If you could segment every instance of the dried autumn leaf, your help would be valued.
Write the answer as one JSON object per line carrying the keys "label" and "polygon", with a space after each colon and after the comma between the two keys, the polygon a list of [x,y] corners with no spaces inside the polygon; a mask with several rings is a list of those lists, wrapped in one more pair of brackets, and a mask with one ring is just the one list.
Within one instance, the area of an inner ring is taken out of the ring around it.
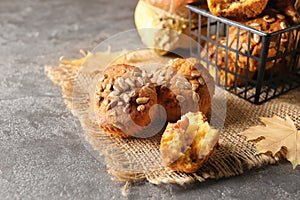
{"label": "dried autumn leaf", "polygon": [[294,168],[300,164],[300,131],[298,131],[290,117],[287,116],[285,120],[277,116],[270,118],[260,117],[261,121],[267,126],[260,126],[251,127],[242,133],[242,135],[246,136],[248,141],[252,141],[262,137],[263,139],[256,143],[256,149],[257,153],[263,153],[270,152],[274,155],[283,147],[287,147],[287,152],[286,157],[292,164]]}

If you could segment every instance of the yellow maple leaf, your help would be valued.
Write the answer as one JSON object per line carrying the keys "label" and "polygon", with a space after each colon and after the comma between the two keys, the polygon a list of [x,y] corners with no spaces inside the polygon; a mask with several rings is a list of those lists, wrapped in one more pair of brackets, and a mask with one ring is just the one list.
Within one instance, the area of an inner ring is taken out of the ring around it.
{"label": "yellow maple leaf", "polygon": [[257,126],[251,127],[242,133],[242,135],[246,136],[248,141],[252,141],[262,137],[262,140],[258,141],[256,145],[256,149],[257,153],[263,153],[270,152],[274,155],[283,147],[287,147],[287,152],[286,157],[292,164],[294,169],[300,162],[300,131],[298,131],[290,117],[287,116],[285,120],[277,116],[270,118],[262,117],[259,119],[267,126]]}

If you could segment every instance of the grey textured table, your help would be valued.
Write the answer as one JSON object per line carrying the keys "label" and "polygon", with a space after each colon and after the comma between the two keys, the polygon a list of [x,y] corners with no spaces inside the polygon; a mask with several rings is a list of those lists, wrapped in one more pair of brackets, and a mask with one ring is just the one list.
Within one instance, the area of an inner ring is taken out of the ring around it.
{"label": "grey textured table", "polygon": [[44,72],[44,65],[49,64],[55,65],[62,54],[70,58],[79,56],[78,49],[91,49],[96,45],[110,36],[119,32],[134,28],[133,15],[136,0],[119,1],[115,0],[54,0],[50,1],[34,0],[0,0],[0,116],[0,199],[148,199],[300,199],[300,169],[292,170],[291,165],[284,163],[250,171],[240,176],[225,179],[208,181],[184,186],[166,185],[157,186],[143,182],[132,184],[127,198],[121,196],[122,183],[113,182],[106,172],[105,165],[94,158],[85,148],[82,142],[77,135],[82,130],[78,121],[67,109],[61,96],[60,88],[53,85]]}

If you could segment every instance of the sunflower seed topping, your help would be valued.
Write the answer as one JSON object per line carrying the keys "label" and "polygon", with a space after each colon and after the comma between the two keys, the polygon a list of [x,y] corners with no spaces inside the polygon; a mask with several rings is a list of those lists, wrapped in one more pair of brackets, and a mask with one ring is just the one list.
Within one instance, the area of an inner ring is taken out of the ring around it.
{"label": "sunflower seed topping", "polygon": [[185,89],[185,84],[179,80],[177,80],[175,84],[177,88],[181,89]]}
{"label": "sunflower seed topping", "polygon": [[139,72],[135,72],[132,74],[136,77],[141,77],[143,75]]}
{"label": "sunflower seed topping", "polygon": [[242,43],[242,48],[246,50],[247,52],[248,50],[248,45],[246,43]]}
{"label": "sunflower seed topping", "polygon": [[193,91],[193,96],[192,94],[193,101],[198,102],[200,98],[198,93],[194,92]]}
{"label": "sunflower seed topping", "polygon": [[108,110],[116,106],[118,102],[117,100],[112,100],[107,106],[106,110]]}
{"label": "sunflower seed topping", "polygon": [[188,89],[192,89],[192,87],[190,83],[189,82],[185,82],[185,88]]}
{"label": "sunflower seed topping", "polygon": [[126,82],[125,84],[125,81],[123,77],[119,77],[117,80],[118,86],[124,90],[125,91],[130,87],[128,86]]}
{"label": "sunflower seed topping", "polygon": [[199,80],[198,81],[200,85],[205,85],[205,82],[203,78],[201,77],[197,79]]}
{"label": "sunflower seed topping", "polygon": [[261,24],[257,23],[251,23],[250,26],[255,27],[261,26]]}
{"label": "sunflower seed topping", "polygon": [[129,97],[136,97],[137,95],[138,94],[134,91],[133,91],[129,93]]}
{"label": "sunflower seed topping", "polygon": [[180,103],[185,101],[185,100],[184,96],[180,95],[177,95],[176,98]]}
{"label": "sunflower seed topping", "polygon": [[142,70],[142,72],[141,76],[143,77],[147,77],[147,72],[144,70]]}
{"label": "sunflower seed topping", "polygon": [[287,24],[285,22],[281,22],[280,25],[281,28],[283,29],[287,28]]}
{"label": "sunflower seed topping", "polygon": [[124,78],[123,77],[119,77],[117,80],[117,82],[119,85],[123,85],[125,82]]}
{"label": "sunflower seed topping", "polygon": [[147,92],[149,94],[153,94],[154,92],[155,91],[148,86],[143,86],[142,89],[143,90]]}
{"label": "sunflower seed topping", "polygon": [[[129,113],[130,109],[130,108],[131,107],[128,106],[124,107],[122,111],[125,113]],[[128,105],[129,105],[129,104],[128,103]]]}
{"label": "sunflower seed topping", "polygon": [[277,18],[282,20],[285,19],[285,16],[281,14],[276,14],[276,16]]}
{"label": "sunflower seed topping", "polygon": [[112,93],[111,91],[107,97],[109,98],[116,99],[117,99],[119,94],[120,93],[116,91],[112,91]]}
{"label": "sunflower seed topping", "polygon": [[136,103],[139,104],[144,104],[148,103],[150,99],[146,97],[140,97],[136,99]]}
{"label": "sunflower seed topping", "polygon": [[121,90],[122,92],[122,89],[116,85],[113,85],[113,90],[119,94],[120,92]]}
{"label": "sunflower seed topping", "polygon": [[260,36],[256,34],[254,34],[253,37],[255,43],[258,44],[260,41]]}
{"label": "sunflower seed topping", "polygon": [[135,85],[133,81],[128,78],[126,78],[125,80],[125,84],[126,83],[133,88],[134,86],[135,88]]}
{"label": "sunflower seed topping", "polygon": [[123,123],[118,122],[114,122],[113,125],[114,126],[119,129],[122,129],[126,127],[122,124]]}
{"label": "sunflower seed topping", "polygon": [[146,105],[139,105],[137,108],[138,111],[140,112],[144,111],[146,107],[144,106]]}
{"label": "sunflower seed topping", "polygon": [[199,71],[197,70],[192,70],[191,75],[193,77],[199,77],[201,75]]}
{"label": "sunflower seed topping", "polygon": [[125,103],[128,103],[130,101],[130,97],[125,93],[123,95],[123,99]]}
{"label": "sunflower seed topping", "polygon": [[199,85],[200,84],[192,83],[192,90],[195,91],[198,89]]}
{"label": "sunflower seed topping", "polygon": [[144,82],[142,78],[141,77],[137,77],[138,82],[142,85],[144,84]]}
{"label": "sunflower seed topping", "polygon": [[263,20],[267,22],[268,23],[272,23],[277,20],[273,17],[271,19],[269,15],[265,15],[263,18]]}

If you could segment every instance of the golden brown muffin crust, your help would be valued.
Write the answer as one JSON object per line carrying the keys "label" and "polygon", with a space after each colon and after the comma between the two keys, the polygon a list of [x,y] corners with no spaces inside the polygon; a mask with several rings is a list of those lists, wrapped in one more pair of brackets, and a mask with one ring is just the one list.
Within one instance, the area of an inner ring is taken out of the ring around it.
{"label": "golden brown muffin crust", "polygon": [[152,120],[160,120],[160,114],[158,110],[152,106],[157,104],[157,97],[155,85],[150,83],[149,79],[147,78],[147,74],[138,68],[128,65],[115,65],[109,67],[103,71],[102,76],[99,80],[96,91],[96,102],[95,111],[98,121],[99,127],[105,131],[115,136],[122,137],[129,137],[133,136],[138,137],[144,132],[153,121]]}
{"label": "golden brown muffin crust", "polygon": [[249,18],[254,17],[258,15],[263,11],[266,6],[269,0],[219,0],[207,0],[209,9],[211,13],[217,16],[221,16],[226,17],[239,19],[237,18]]}
{"label": "golden brown muffin crust", "polygon": [[167,113],[167,118],[168,122],[175,122],[180,119],[181,115],[182,115],[190,111],[200,111],[206,114],[208,113],[211,107],[211,99],[214,94],[214,81],[209,73],[200,63],[197,59],[191,58],[185,59],[177,58],[169,61],[167,65],[161,68],[154,72],[152,76],[151,81],[155,82],[161,86],[158,97],[159,95],[158,103],[162,105],[166,109]]}

